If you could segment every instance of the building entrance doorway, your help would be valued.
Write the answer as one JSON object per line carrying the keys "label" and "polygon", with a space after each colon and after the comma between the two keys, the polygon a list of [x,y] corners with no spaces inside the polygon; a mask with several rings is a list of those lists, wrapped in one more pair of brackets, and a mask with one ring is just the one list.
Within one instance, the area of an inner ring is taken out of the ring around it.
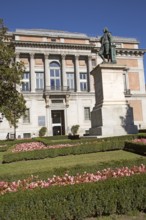
{"label": "building entrance doorway", "polygon": [[64,114],[64,110],[52,110],[51,112],[52,120],[52,124],[53,136],[56,135],[65,135],[65,129]]}

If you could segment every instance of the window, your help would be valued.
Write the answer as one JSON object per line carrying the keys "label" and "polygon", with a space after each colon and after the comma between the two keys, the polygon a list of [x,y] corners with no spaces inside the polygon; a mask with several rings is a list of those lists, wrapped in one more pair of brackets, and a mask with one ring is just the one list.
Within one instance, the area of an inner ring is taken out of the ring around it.
{"label": "window", "polygon": [[51,40],[52,42],[56,42],[56,38],[51,38]]}
{"label": "window", "polygon": [[86,120],[90,120],[91,117],[90,112],[90,107],[84,107],[84,119]]}
{"label": "window", "polygon": [[30,73],[29,72],[25,72],[23,75],[22,84],[22,91],[30,91]]}
{"label": "window", "polygon": [[74,78],[74,73],[70,72],[67,72],[67,85],[69,89],[70,90],[74,90],[75,89]]}
{"label": "window", "polygon": [[80,90],[83,91],[87,91],[87,73],[80,73]]}
{"label": "window", "polygon": [[45,116],[38,116],[38,126],[45,126]]}
{"label": "window", "polygon": [[51,62],[50,65],[50,80],[51,90],[60,90],[61,86],[61,75],[60,68],[60,64],[56,62]]}
{"label": "window", "polygon": [[25,114],[23,117],[23,123],[30,123],[30,110],[28,109],[26,109]]}
{"label": "window", "polygon": [[31,138],[31,134],[29,133],[23,133],[23,138]]}
{"label": "window", "polygon": [[44,72],[36,72],[36,89],[39,90],[43,90],[44,88]]}

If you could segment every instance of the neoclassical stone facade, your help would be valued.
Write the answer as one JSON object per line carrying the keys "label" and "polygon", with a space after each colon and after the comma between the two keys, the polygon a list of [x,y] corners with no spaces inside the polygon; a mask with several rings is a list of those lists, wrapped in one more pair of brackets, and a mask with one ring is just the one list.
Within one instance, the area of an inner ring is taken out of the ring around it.
{"label": "neoclassical stone facade", "polygon": [[[17,137],[22,138],[37,136],[40,128],[44,126],[47,127],[47,135],[62,135],[70,133],[71,126],[77,124],[81,125],[79,131],[80,135],[87,134],[91,126],[90,115],[95,103],[95,98],[94,83],[93,76],[89,74],[96,66],[102,62],[101,58],[98,55],[100,45],[98,37],[90,37],[85,34],[65,32],[66,31],[38,30],[27,30],[19,29],[10,34],[14,40],[16,55],[16,61],[22,61],[25,65],[25,71],[22,82],[22,87],[17,89],[22,92],[26,100],[26,104],[27,108],[26,117],[19,120],[17,131],[16,129]],[[144,50],[139,48],[139,43],[136,39],[128,38],[114,37],[114,42],[116,46],[116,53],[117,63],[120,65],[124,65],[127,67],[127,71],[123,72],[124,95],[125,95],[127,101],[133,109],[134,121],[138,128],[146,128],[146,116],[144,113],[144,109],[146,109],[146,98],[144,72],[143,61]],[[0,125],[0,138],[5,138],[8,132],[13,134],[13,130],[5,118]],[[117,88],[115,88],[115,94],[116,92]]]}

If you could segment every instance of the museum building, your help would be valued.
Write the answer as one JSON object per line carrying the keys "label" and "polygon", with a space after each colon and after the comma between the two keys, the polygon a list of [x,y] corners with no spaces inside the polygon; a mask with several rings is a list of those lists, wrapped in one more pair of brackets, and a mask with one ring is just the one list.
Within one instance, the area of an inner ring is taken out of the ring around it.
{"label": "museum building", "polygon": [[[25,98],[27,109],[25,117],[20,118],[18,125],[16,138],[27,138],[37,136],[41,127],[47,127],[47,136],[58,135],[66,135],[70,133],[72,125],[80,124],[79,133],[81,135],[88,134],[91,124],[90,114],[95,104],[95,96],[94,81],[93,76],[89,73],[103,60],[99,57],[98,53],[100,46],[100,37],[91,37],[81,33],[73,33],[64,31],[35,29],[18,29],[14,32],[9,33],[13,40],[15,45],[16,61],[23,61],[25,68],[25,72],[23,76],[22,85],[19,91],[22,92]],[[144,49],[139,49],[139,42],[134,38],[113,37],[113,41],[116,47],[116,56],[117,64],[126,66],[127,70],[123,72],[124,95],[127,102],[133,109],[134,124],[139,128],[146,128],[146,116],[145,112],[146,106],[146,96],[143,61]],[[6,138],[7,133],[13,134],[13,128],[4,118],[3,123],[0,124],[0,139]],[[115,93],[118,88],[115,88]]]}

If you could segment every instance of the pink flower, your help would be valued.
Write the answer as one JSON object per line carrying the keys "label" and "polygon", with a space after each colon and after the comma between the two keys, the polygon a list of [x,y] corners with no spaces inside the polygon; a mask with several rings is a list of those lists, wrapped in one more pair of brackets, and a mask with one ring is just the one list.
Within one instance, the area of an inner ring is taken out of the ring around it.
{"label": "pink flower", "polygon": [[91,173],[87,173],[85,172],[82,174],[76,174],[75,176],[71,176],[67,173],[64,174],[64,176],[55,176],[55,175],[51,178],[46,179],[48,180],[38,180],[38,176],[35,176],[31,175],[31,177],[27,178],[27,179],[10,182],[0,181],[0,195],[4,195],[6,193],[15,192],[19,190],[32,190],[36,188],[48,188],[48,187],[57,185],[59,186],[72,185],[76,184],[94,182],[103,181],[109,178],[117,178],[125,176],[130,176],[135,174],[146,173],[146,166],[142,164],[139,166],[134,166],[131,168],[125,167],[114,169],[113,170],[109,168],[101,171],[97,171],[95,174]]}
{"label": "pink flower", "polygon": [[30,151],[37,150],[46,149],[57,148],[72,147],[77,145],[79,144],[73,144],[75,145],[71,144],[62,144],[47,146],[40,142],[31,142],[29,143],[25,143],[17,144],[13,150],[12,149],[13,154],[15,152],[21,152]]}

